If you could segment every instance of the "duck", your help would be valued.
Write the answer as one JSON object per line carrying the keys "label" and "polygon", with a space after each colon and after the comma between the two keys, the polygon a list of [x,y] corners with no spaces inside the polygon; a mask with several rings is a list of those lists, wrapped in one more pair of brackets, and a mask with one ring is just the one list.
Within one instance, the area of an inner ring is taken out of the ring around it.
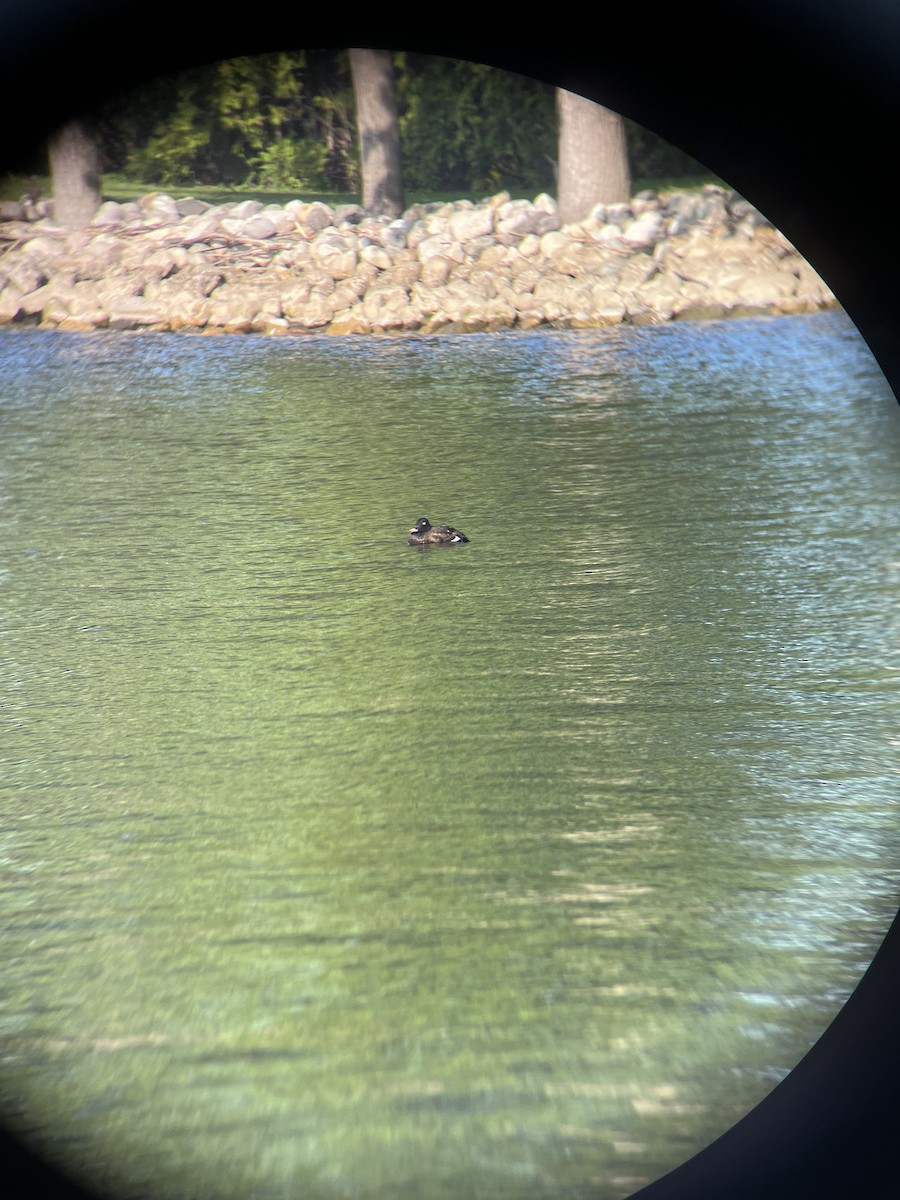
{"label": "duck", "polygon": [[467,543],[470,539],[455,527],[448,525],[432,525],[427,517],[421,517],[409,531],[408,544],[412,546],[445,545]]}

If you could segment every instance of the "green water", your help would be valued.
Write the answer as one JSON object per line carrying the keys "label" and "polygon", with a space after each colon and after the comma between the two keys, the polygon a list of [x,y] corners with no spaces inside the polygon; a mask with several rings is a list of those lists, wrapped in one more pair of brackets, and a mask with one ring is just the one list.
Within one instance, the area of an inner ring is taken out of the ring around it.
{"label": "green water", "polygon": [[[90,1182],[126,1197],[619,1199],[685,1160],[760,1101],[826,1029],[878,947],[897,904],[900,816],[896,799],[900,566],[900,409],[848,320],[835,315],[661,327],[420,339],[229,339],[4,330],[0,339],[2,698],[0,901],[5,967],[0,1013],[3,1108],[11,1128]],[[406,530],[422,514],[464,529],[469,545],[425,551],[406,546]]]}

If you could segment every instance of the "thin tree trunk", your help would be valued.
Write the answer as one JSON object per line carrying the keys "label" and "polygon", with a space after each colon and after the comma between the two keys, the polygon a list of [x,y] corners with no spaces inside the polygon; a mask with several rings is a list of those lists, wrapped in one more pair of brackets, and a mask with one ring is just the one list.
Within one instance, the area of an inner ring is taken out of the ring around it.
{"label": "thin tree trunk", "polygon": [[559,124],[559,213],[564,224],[584,219],[598,202],[613,203],[629,200],[631,184],[623,118],[618,114],[594,102],[562,89],[557,89],[557,105]]}
{"label": "thin tree trunk", "polygon": [[99,207],[101,200],[100,182],[101,176],[99,152],[93,139],[81,120],[71,120],[57,131],[50,139],[48,148],[53,185],[54,206],[53,210],[56,223],[66,228],[77,229],[88,225]]}
{"label": "thin tree trunk", "polygon": [[393,67],[389,52],[381,50],[350,49],[350,63],[356,101],[357,119],[360,146],[363,207],[370,211],[398,217],[403,209],[403,191],[399,131]]}

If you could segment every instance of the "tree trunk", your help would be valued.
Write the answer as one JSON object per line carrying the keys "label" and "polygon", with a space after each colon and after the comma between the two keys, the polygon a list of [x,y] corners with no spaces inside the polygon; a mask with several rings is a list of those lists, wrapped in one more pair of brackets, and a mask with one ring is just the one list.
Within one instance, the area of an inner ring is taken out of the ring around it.
{"label": "tree trunk", "polygon": [[350,61],[356,104],[362,179],[362,203],[365,210],[397,217],[403,211],[403,191],[399,131],[393,69],[390,53],[382,50],[350,49]]}
{"label": "tree trunk", "polygon": [[90,223],[101,202],[100,182],[101,176],[99,152],[93,139],[81,121],[72,120],[54,133],[49,142],[49,156],[53,183],[54,219],[58,225],[71,229],[82,228]]}
{"label": "tree trunk", "polygon": [[584,219],[596,203],[613,203],[629,200],[631,184],[623,118],[618,114],[594,102],[562,89],[557,89],[557,105],[559,124],[559,172],[558,195],[560,217],[564,224]]}

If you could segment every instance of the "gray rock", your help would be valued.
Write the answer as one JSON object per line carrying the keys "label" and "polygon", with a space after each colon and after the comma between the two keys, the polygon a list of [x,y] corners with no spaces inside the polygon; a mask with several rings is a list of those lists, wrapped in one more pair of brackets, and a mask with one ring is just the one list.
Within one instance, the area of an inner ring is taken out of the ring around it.
{"label": "gray rock", "polygon": [[359,204],[343,204],[335,206],[334,213],[334,222],[336,225],[347,224],[354,226],[358,226],[363,220],[366,214],[364,209]]}
{"label": "gray rock", "polygon": [[584,328],[627,320],[644,323],[737,313],[816,311],[836,304],[827,286],[748,202],[720,187],[709,187],[701,193],[639,194],[628,204],[595,206],[588,219],[561,229],[553,197],[513,200],[504,192],[483,201],[413,205],[397,220],[364,212],[357,204],[333,210],[320,201],[261,206],[257,201],[218,207],[153,193],[137,202],[105,203],[88,229],[66,234],[47,220],[22,222],[20,209],[6,208],[4,255],[0,267],[0,323],[37,317],[44,325],[73,330],[112,327],[279,333],[324,329],[336,333],[396,330],[460,331],[546,324]]}
{"label": "gray rock", "polygon": [[130,297],[118,301],[110,306],[107,323],[109,328],[121,330],[153,326],[165,326],[168,322],[168,315],[161,306],[141,297]]}
{"label": "gray rock", "polygon": [[539,237],[546,233],[560,229],[561,223],[557,213],[547,211],[529,206],[514,211],[508,215],[497,220],[497,231],[502,234],[513,234],[519,236],[534,235]]}
{"label": "gray rock", "polygon": [[407,218],[399,218],[392,221],[381,230],[381,239],[384,246],[391,248],[399,249],[407,247],[407,238],[414,222]]}
{"label": "gray rock", "polygon": [[246,219],[252,217],[261,212],[263,208],[263,204],[259,201],[248,199],[233,205],[230,209],[229,216],[239,219]]}
{"label": "gray rock", "polygon": [[192,197],[186,197],[176,201],[176,210],[181,217],[196,216],[206,211],[211,207],[209,203]]}
{"label": "gray rock", "polygon": [[187,246],[198,242],[205,242],[222,230],[222,217],[218,212],[211,210],[196,216],[188,216],[180,223],[180,244]]}
{"label": "gray rock", "polygon": [[254,240],[265,240],[275,236],[278,231],[275,222],[261,212],[245,221],[244,236]]}
{"label": "gray rock", "polygon": [[334,214],[332,209],[320,200],[309,205],[303,217],[303,224],[313,232],[320,231],[334,224]]}
{"label": "gray rock", "polygon": [[283,206],[272,204],[265,206],[258,216],[269,220],[274,227],[277,235],[282,236],[293,232],[296,227],[296,222],[293,216],[287,212]]}
{"label": "gray rock", "polygon": [[221,219],[220,226],[222,232],[228,234],[229,238],[246,238],[252,240],[259,240],[259,234],[253,232],[258,229],[264,238],[270,238],[275,232],[275,226],[264,217],[240,217],[228,216]]}
{"label": "gray rock", "polygon": [[2,200],[0,203],[0,222],[21,221],[25,221],[25,209],[21,203],[14,201]]}
{"label": "gray rock", "polygon": [[606,205],[604,214],[606,223],[614,224],[622,228],[633,216],[631,205],[625,202],[620,202]]}

